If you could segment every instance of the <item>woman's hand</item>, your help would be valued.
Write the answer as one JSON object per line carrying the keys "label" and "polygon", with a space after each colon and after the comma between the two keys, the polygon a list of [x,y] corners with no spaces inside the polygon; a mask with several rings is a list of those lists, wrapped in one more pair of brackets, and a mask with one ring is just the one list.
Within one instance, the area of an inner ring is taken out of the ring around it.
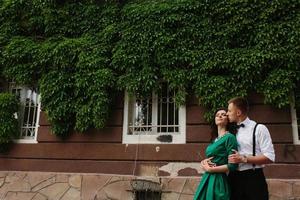
{"label": "woman's hand", "polygon": [[201,167],[207,172],[212,172],[212,169],[217,165],[211,161],[213,158],[214,157],[210,157],[210,158],[205,159],[201,161]]}

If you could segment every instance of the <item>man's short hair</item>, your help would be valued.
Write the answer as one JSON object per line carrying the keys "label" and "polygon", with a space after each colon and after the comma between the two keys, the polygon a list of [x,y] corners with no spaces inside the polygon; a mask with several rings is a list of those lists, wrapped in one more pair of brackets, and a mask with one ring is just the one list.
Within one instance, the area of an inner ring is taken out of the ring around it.
{"label": "man's short hair", "polygon": [[231,99],[228,102],[228,104],[232,103],[239,109],[240,109],[243,114],[247,114],[249,110],[249,105],[247,100],[243,97],[235,97]]}

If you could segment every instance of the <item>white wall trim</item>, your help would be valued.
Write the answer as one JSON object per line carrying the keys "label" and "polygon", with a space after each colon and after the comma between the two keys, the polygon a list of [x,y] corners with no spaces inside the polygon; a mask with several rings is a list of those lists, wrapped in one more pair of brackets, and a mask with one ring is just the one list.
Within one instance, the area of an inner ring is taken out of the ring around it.
{"label": "white wall trim", "polygon": [[298,127],[299,126],[297,122],[297,116],[295,104],[295,96],[296,95],[292,94],[291,101],[291,107],[290,105],[291,111],[292,127],[293,136],[293,140],[294,144],[300,144],[299,136]]}

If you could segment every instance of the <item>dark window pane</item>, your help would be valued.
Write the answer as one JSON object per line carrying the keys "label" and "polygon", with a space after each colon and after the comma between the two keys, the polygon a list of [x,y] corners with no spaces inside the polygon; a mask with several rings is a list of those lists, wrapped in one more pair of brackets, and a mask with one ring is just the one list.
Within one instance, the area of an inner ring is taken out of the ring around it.
{"label": "dark window pane", "polygon": [[144,191],[136,191],[135,194],[135,198],[133,199],[138,200],[161,200],[161,192],[147,190],[147,191],[142,190]]}

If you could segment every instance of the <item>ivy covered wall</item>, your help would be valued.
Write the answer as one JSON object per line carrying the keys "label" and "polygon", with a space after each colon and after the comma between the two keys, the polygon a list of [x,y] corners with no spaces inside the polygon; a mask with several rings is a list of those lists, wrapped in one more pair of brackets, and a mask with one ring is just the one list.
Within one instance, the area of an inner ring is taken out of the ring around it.
{"label": "ivy covered wall", "polygon": [[16,113],[18,109],[18,103],[14,95],[5,93],[0,93],[0,153],[7,151],[11,142],[18,134],[19,129],[18,126],[18,122],[16,118],[14,117],[14,113]]}
{"label": "ivy covered wall", "polygon": [[161,84],[166,81],[172,89],[177,90],[176,101],[181,105],[188,94],[197,95],[200,104],[210,109],[226,105],[227,100],[234,96],[246,96],[251,90],[264,94],[266,102],[281,107],[288,105],[291,91],[295,89],[300,77],[300,2],[296,0],[268,1],[224,0],[215,1],[200,0],[146,0],[118,2],[114,1],[86,0],[0,0],[0,66],[1,76],[20,84],[37,85],[42,96],[42,103],[56,135],[65,135],[73,128],[82,132],[91,127],[104,128],[111,106],[111,100],[116,92],[126,90],[133,94],[145,96],[160,88]]}

